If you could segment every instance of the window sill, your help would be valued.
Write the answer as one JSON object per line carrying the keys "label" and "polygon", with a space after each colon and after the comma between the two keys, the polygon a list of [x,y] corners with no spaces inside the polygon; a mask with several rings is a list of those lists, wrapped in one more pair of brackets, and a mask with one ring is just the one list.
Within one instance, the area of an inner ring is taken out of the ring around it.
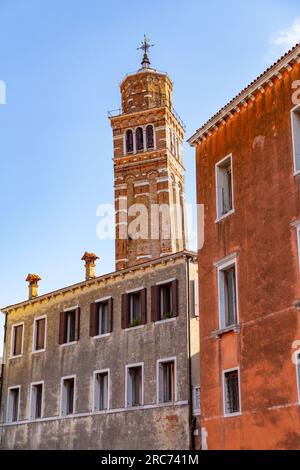
{"label": "window sill", "polygon": [[238,335],[240,332],[240,324],[236,324],[225,328],[220,329],[214,332],[213,331],[213,336],[217,338],[219,338],[228,333],[233,332],[237,333]]}
{"label": "window sill", "polygon": [[42,353],[46,351],[45,347],[44,349],[38,350],[36,350],[32,351],[32,354],[37,354]]}
{"label": "window sill", "polygon": [[296,170],[298,171],[294,171],[294,176],[296,176],[300,175],[300,170]]}
{"label": "window sill", "polygon": [[97,335],[92,338],[96,339],[99,339],[111,336],[111,333],[107,333],[105,334]]}
{"label": "window sill", "polygon": [[134,330],[138,330],[139,329],[144,328],[145,325],[143,324],[141,325],[140,325],[133,327],[127,327],[124,331],[126,332]]}
{"label": "window sill", "polygon": [[171,318],[160,320],[155,322],[155,325],[159,325],[161,324],[168,323],[176,321],[177,317],[173,317]]}
{"label": "window sill", "polygon": [[78,343],[78,341],[71,341],[73,342],[64,343],[59,346],[64,347],[65,347],[74,345]]}
{"label": "window sill", "polygon": [[224,418],[229,419],[227,418],[232,418],[242,416],[242,412],[238,412],[236,413],[228,414],[224,414]]}
{"label": "window sill", "polygon": [[215,220],[215,223],[217,223],[234,214],[235,213],[235,209],[233,209],[231,210],[225,214],[219,217]]}
{"label": "window sill", "polygon": [[10,356],[9,360],[12,360],[20,358],[24,355],[22,354],[14,356]]}

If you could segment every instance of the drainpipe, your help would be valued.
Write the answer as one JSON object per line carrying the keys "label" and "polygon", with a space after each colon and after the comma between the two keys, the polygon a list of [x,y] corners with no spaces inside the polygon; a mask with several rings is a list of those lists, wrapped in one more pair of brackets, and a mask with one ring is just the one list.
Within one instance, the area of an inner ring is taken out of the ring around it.
{"label": "drainpipe", "polygon": [[186,259],[186,279],[187,301],[187,341],[188,363],[188,377],[189,399],[189,430],[190,450],[195,450],[194,434],[195,426],[195,421],[193,417],[193,402],[192,379],[191,353],[191,344],[190,321],[191,316],[190,305],[190,256],[188,255]]}
{"label": "drainpipe", "polygon": [[[0,393],[0,427],[1,431],[0,436],[0,449],[2,449],[3,429],[2,425],[1,427],[2,420],[4,423],[4,410],[2,410],[3,389],[4,375],[5,366],[6,344],[7,323],[7,314],[6,312],[5,317],[4,333],[3,352],[3,356],[2,358],[3,362],[1,366],[1,374]],[[3,417],[3,421],[1,418],[2,417]]]}

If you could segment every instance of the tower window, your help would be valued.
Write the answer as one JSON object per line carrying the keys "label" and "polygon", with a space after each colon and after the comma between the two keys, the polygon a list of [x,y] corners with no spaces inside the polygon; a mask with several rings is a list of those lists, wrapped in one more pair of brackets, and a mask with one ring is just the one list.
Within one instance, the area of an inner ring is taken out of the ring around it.
{"label": "tower window", "polygon": [[133,134],[132,130],[127,130],[126,133],[126,153],[132,153],[134,149],[133,146]]}
{"label": "tower window", "polygon": [[153,149],[154,147],[154,134],[153,127],[152,125],[148,125],[146,128],[146,143],[147,149]]}
{"label": "tower window", "polygon": [[144,150],[144,146],[143,129],[140,127],[139,126],[136,130],[136,145],[137,151],[142,151]]}

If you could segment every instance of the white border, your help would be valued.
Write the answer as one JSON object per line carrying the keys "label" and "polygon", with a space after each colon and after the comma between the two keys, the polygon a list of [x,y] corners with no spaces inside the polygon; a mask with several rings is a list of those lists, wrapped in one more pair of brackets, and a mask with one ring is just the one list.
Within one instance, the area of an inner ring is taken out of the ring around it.
{"label": "white border", "polygon": [[[241,393],[241,383],[240,370],[240,366],[229,369],[223,370],[222,373],[222,380],[223,400],[223,408],[224,416],[225,418],[229,418],[239,416],[243,415],[242,414]],[[233,371],[238,371],[238,377],[239,397],[239,412],[233,413],[226,413],[226,406],[225,399],[226,395],[225,386],[225,374],[231,372],[235,372]]]}
{"label": "white border", "polygon": [[[60,403],[60,417],[63,417],[72,416],[76,413],[76,409],[77,389],[77,382],[76,375],[71,375],[67,376],[61,377],[61,384]],[[73,378],[74,380],[74,388],[73,407],[73,413],[71,414],[63,414],[62,411],[62,406],[63,388],[63,384],[64,380],[71,379]]]}
{"label": "white border", "polygon": [[[47,339],[46,341],[47,335],[47,315],[42,315],[44,316],[41,316],[34,318],[33,329],[33,335],[32,354],[42,353],[41,352],[46,352],[46,347]],[[41,319],[45,319],[45,327],[44,344],[44,348],[39,350],[35,349],[36,337],[36,324],[38,320],[43,320]]]}
{"label": "white border", "polygon": [[[216,193],[216,218],[215,222],[217,223],[227,217],[233,214],[234,214],[235,210],[234,199],[234,185],[233,164],[233,158],[232,154],[233,153],[229,154],[220,161],[215,164],[215,183],[216,189],[215,187]],[[230,159],[231,173],[231,180],[232,204],[232,209],[225,214],[221,215],[219,215],[219,209],[218,204],[219,200],[218,195],[218,168],[224,164],[227,160],[229,161]]]}
{"label": "white border", "polygon": [[299,110],[300,113],[300,106],[299,104],[297,105],[291,109],[290,113],[291,115],[291,125],[292,141],[293,159],[294,176],[298,175],[300,173],[300,169],[298,170],[296,170],[296,157],[295,140],[294,125],[294,121],[293,117],[296,111]]}
{"label": "white border", "polygon": [[[174,357],[159,359],[156,362],[156,393],[157,405],[161,404],[160,405],[168,403],[176,403],[177,401],[177,360],[176,356]],[[161,363],[171,362],[173,361],[174,363],[174,400],[170,402],[160,402],[159,397],[159,390],[160,386],[159,381],[159,367]]]}
{"label": "white border", "polygon": [[[6,415],[6,421],[10,424],[14,424],[18,422],[20,417],[20,411],[21,393],[21,385],[15,385],[17,386],[12,386],[8,388],[7,394],[7,398]],[[11,390],[15,390],[13,389],[19,389],[19,398],[18,403],[17,420],[15,421],[8,421],[8,414],[10,399],[9,400],[10,392]]]}
{"label": "white border", "polygon": [[[29,402],[28,417],[29,421],[38,421],[44,417],[44,381],[36,381],[38,382],[34,382],[30,383],[30,397]],[[41,418],[32,418],[31,414],[32,404],[32,392],[33,386],[37,386],[35,385],[42,385],[42,394],[41,413]]]}
{"label": "white border", "polygon": [[[22,357],[23,353],[23,349],[24,337],[25,324],[24,321],[12,325],[11,328],[11,340],[10,355],[10,359],[14,359],[17,358]],[[14,328],[19,326],[23,325],[22,332],[21,350],[21,354],[17,355],[13,355],[13,351],[14,333]]]}
{"label": "white border", "polygon": [[[105,412],[106,411],[110,409],[110,370],[108,367],[107,369],[97,370],[93,372],[93,386],[92,409],[93,413]],[[99,374],[103,374],[106,373],[108,374],[108,382],[107,401],[107,408],[102,410],[96,410],[95,407],[95,395],[96,375]]]}
{"label": "white border", "polygon": [[238,272],[237,255],[233,254],[218,262],[214,265],[217,267],[217,272],[218,294],[218,302],[219,324],[219,329],[222,330],[227,328],[222,322],[222,316],[220,300],[221,285],[220,278],[220,273],[228,268],[233,266],[235,267],[236,301],[236,323],[227,327],[233,327],[239,325],[239,306],[238,283]]}
{"label": "white border", "polygon": [[296,371],[296,375],[297,391],[298,404],[300,405],[300,349],[296,351],[295,350],[294,357]]}
{"label": "white border", "polygon": [[[140,362],[142,363],[128,364],[125,367],[125,408],[136,408],[140,406],[144,406],[144,362]],[[141,367],[142,369],[142,389],[141,404],[136,406],[129,406],[127,402],[127,395],[128,377],[128,373],[130,368],[135,368],[137,367]]]}

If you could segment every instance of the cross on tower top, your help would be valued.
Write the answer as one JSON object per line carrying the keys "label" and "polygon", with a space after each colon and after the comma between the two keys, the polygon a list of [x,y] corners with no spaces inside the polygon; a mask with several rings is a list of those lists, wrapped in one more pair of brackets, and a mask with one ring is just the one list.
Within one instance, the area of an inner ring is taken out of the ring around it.
{"label": "cross on tower top", "polygon": [[145,34],[144,36],[144,40],[141,42],[141,46],[136,50],[143,50],[144,52],[143,59],[141,63],[143,69],[151,68],[150,67],[150,61],[148,55],[149,48],[154,46],[154,44],[150,44],[148,39]]}

